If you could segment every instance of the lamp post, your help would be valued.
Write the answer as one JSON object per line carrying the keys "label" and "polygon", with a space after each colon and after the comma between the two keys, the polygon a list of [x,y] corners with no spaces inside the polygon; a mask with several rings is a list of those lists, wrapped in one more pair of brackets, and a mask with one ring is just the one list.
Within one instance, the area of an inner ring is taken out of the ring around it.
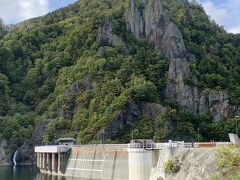
{"label": "lamp post", "polygon": [[105,138],[105,130],[104,128],[102,135],[102,144],[104,144]]}
{"label": "lamp post", "polygon": [[199,143],[199,129],[200,131],[199,127],[197,130],[197,135],[198,141]]}
{"label": "lamp post", "polygon": [[236,135],[238,135],[238,120],[239,116],[237,116],[239,115],[235,116],[236,120]]}
{"label": "lamp post", "polygon": [[134,132],[137,132],[138,130],[137,128],[136,130],[132,131],[132,141],[133,143],[133,138]]}

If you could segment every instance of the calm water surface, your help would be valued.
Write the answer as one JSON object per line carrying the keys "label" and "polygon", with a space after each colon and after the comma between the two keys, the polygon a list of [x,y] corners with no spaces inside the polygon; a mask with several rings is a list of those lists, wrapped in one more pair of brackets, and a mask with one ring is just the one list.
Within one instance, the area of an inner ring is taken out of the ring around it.
{"label": "calm water surface", "polygon": [[[50,176],[42,174],[39,171],[36,167],[32,166],[0,166],[0,180],[82,180],[82,178],[60,177],[62,176]],[[86,180],[85,178],[84,180]]]}

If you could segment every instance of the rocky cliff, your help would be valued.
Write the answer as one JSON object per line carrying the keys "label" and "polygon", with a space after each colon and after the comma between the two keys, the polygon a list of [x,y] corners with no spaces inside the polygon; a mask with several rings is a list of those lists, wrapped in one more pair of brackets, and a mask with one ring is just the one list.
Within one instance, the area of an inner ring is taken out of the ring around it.
{"label": "rocky cliff", "polygon": [[159,114],[164,112],[167,109],[162,106],[156,103],[147,103],[143,102],[141,103],[137,103],[133,101],[129,101],[127,105],[121,110],[116,114],[112,121],[108,124],[104,130],[104,132],[100,132],[97,136],[98,139],[104,136],[104,138],[109,139],[116,138],[128,128],[130,128],[134,126],[141,117],[145,117],[147,120],[151,121],[155,119]]}
{"label": "rocky cliff", "polygon": [[201,148],[203,149],[185,149],[179,150],[175,152],[175,158],[179,161],[181,168],[179,172],[175,174],[166,174],[166,180],[177,180],[182,179],[187,180],[191,180],[195,179],[196,180],[208,179],[214,174],[218,174],[216,154],[216,148],[211,148],[207,149]]}
{"label": "rocky cliff", "polygon": [[97,38],[97,42],[100,44],[110,44],[114,46],[123,46],[124,44],[124,43],[120,37],[119,37],[115,34],[114,33],[114,27],[112,22],[108,19],[107,18],[104,22],[103,26],[100,26],[98,30]]}
{"label": "rocky cliff", "polygon": [[43,135],[44,130],[49,121],[48,120],[44,120],[44,121],[37,123],[35,128],[33,131],[31,139],[27,142],[26,142],[20,147],[18,151],[17,162],[18,163],[26,165],[31,165],[36,164],[36,157],[34,151],[34,147],[37,146],[42,145],[42,141]]}
{"label": "rocky cliff", "polygon": [[7,141],[5,139],[1,139],[0,142],[0,165],[4,165],[8,164],[9,158],[7,155],[6,150],[7,152]]}
{"label": "rocky cliff", "polygon": [[[167,84],[165,94],[166,99],[175,101],[179,104],[182,111],[190,111],[194,113],[201,113],[210,115],[217,121],[223,120],[225,118],[234,117],[234,115],[238,114],[238,106],[231,106],[229,102],[229,97],[227,92],[219,92],[213,91],[206,97],[196,86],[185,83],[184,79],[188,78],[191,74],[189,66],[189,62],[195,60],[194,55],[190,54],[186,48],[182,34],[179,29],[171,20],[166,9],[164,9],[163,0],[130,0],[128,9],[125,14],[128,28],[138,39],[143,39],[153,44],[156,50],[161,54],[170,60],[170,67],[169,67]],[[196,78],[193,78],[196,83]]]}
{"label": "rocky cliff", "polygon": [[167,12],[163,7],[161,0],[144,0],[138,1],[134,0],[130,0],[129,6],[126,12],[126,19],[128,23],[128,27],[131,31],[137,38],[142,39],[154,44],[156,50],[164,56],[170,60],[170,66],[169,68],[167,85],[165,94],[167,99],[173,100],[178,102],[180,106],[183,111],[188,111],[197,112],[197,107],[198,91],[196,87],[187,85],[183,80],[190,75],[189,62],[188,55],[182,35],[179,29],[170,19]]}
{"label": "rocky cliff", "polygon": [[[159,155],[159,159],[157,167],[153,168],[151,174],[150,180],[202,180],[209,179],[214,175],[221,174],[218,169],[217,166],[217,159],[216,154],[217,148],[188,148],[173,148],[171,149],[164,149],[160,150]],[[172,172],[166,172],[165,168],[166,162],[170,162],[168,161],[174,161],[176,166],[177,164],[179,168],[179,171],[174,173]]]}
{"label": "rocky cliff", "polygon": [[231,105],[229,101],[229,96],[227,92],[226,91],[222,91],[218,92],[214,90],[211,91],[205,95],[203,94],[200,99],[199,104],[199,112],[203,114],[209,114],[213,117],[215,121],[220,121],[226,118],[233,117],[238,114],[239,114],[239,110],[238,106]]}

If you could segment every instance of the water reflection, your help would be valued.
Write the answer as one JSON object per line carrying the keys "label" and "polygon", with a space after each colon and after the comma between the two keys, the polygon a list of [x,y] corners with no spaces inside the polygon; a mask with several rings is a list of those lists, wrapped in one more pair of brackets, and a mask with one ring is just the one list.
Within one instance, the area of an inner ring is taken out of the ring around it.
{"label": "water reflection", "polygon": [[[0,166],[0,180],[90,180],[90,179],[67,177],[60,176],[56,176],[48,175],[40,173],[38,168],[34,166]],[[92,178],[91,180],[93,180]]]}
{"label": "water reflection", "polygon": [[71,177],[57,176],[50,175],[39,173],[38,173],[36,177],[36,180],[95,180],[93,179],[88,179],[76,177]]}

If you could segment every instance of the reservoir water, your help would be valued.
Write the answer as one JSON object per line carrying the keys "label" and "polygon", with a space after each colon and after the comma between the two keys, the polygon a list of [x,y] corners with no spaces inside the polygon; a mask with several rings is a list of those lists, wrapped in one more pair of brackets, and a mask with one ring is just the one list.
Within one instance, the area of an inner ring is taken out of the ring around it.
{"label": "reservoir water", "polygon": [[38,169],[34,166],[0,166],[0,180],[82,180],[82,178],[63,177],[61,176],[51,176],[40,173]]}

